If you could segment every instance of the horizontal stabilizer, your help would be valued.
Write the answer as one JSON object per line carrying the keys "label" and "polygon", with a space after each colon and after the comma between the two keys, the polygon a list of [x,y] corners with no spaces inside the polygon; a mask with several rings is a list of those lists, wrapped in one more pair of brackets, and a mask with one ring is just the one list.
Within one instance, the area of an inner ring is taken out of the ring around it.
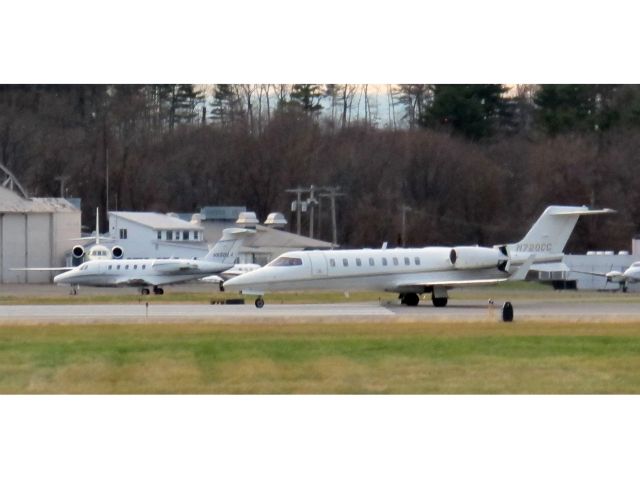
{"label": "horizontal stabilizer", "polygon": [[616,213],[616,210],[608,208],[596,210],[585,210],[583,209],[571,211],[565,211],[551,212],[550,215],[553,216],[569,216],[573,215],[578,216],[586,215],[609,214]]}
{"label": "horizontal stabilizer", "polygon": [[569,267],[564,263],[559,263],[543,263],[535,264],[530,268],[532,271],[545,272],[550,272],[548,273],[557,272],[566,272],[570,271]]}

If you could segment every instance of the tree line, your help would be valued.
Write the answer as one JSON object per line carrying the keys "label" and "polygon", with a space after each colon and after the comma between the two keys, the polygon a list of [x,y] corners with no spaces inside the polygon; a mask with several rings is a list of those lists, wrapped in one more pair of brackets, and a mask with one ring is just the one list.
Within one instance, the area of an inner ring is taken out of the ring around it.
{"label": "tree line", "polygon": [[[633,85],[411,85],[232,84],[225,85],[0,85],[0,161],[15,173],[32,196],[58,196],[62,185],[64,195],[82,198],[84,223],[91,225],[96,206],[122,210],[194,212],[207,205],[245,205],[262,219],[272,210],[289,214],[290,226],[295,231],[295,216],[289,213],[292,197],[285,189],[303,185],[338,186],[345,195],[338,199],[339,242],[346,246],[379,246],[382,242],[401,243],[401,208],[408,205],[405,235],[406,245],[447,244],[491,244],[519,239],[547,204],[584,204],[618,209],[618,215],[582,220],[568,250],[628,249],[640,222],[640,205],[633,182],[638,172],[637,152],[640,141],[640,87]],[[328,203],[316,217],[321,239],[331,239]]]}

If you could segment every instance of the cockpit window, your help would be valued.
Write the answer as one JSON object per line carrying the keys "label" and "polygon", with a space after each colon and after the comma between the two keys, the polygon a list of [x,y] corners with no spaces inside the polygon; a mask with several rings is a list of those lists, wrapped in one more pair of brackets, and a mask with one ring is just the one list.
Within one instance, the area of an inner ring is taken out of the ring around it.
{"label": "cockpit window", "polygon": [[300,258],[296,258],[283,256],[276,259],[268,265],[271,266],[297,266],[302,265],[302,261]]}
{"label": "cockpit window", "polygon": [[640,266],[640,262],[635,262],[630,266],[635,267],[636,267]]}

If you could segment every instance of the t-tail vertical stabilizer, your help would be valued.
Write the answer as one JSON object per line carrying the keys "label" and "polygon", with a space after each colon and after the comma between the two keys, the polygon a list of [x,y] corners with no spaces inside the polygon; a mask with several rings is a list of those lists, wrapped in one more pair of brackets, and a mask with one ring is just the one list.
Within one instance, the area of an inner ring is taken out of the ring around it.
{"label": "t-tail vertical stabilizer", "polygon": [[227,264],[231,266],[238,261],[238,251],[244,242],[245,239],[250,235],[255,234],[256,231],[242,228],[228,228],[223,230],[223,234],[219,241],[215,244],[209,252],[204,258],[205,261]]}
{"label": "t-tail vertical stabilizer", "polygon": [[554,205],[546,208],[542,214],[520,242],[507,245],[509,255],[513,258],[519,258],[523,260],[533,253],[539,259],[561,258],[566,244],[580,216],[611,213],[615,211],[607,208],[596,210],[591,210],[585,206],[558,206]]}

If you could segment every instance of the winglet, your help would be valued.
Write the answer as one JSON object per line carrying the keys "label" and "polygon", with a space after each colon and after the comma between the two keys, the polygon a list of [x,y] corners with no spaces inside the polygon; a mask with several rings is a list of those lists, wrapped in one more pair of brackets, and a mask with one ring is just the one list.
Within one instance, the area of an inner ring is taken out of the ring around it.
{"label": "winglet", "polygon": [[524,263],[519,267],[515,273],[508,277],[508,281],[520,281],[524,280],[532,265],[535,259],[535,255],[530,255]]}

